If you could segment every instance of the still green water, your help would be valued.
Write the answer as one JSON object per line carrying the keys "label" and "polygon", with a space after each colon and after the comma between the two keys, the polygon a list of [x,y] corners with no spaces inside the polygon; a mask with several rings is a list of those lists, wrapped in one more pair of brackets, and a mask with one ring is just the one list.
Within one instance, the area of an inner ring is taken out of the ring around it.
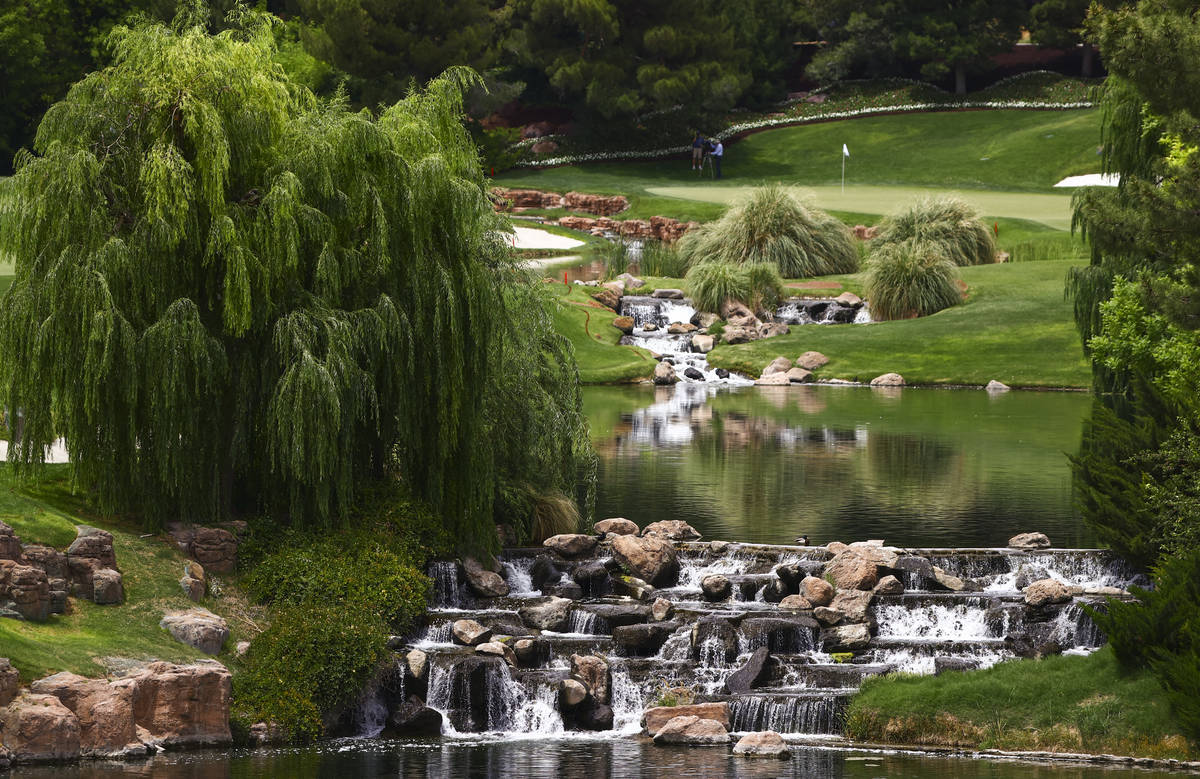
{"label": "still green water", "polygon": [[686,519],[709,539],[786,544],[805,533],[813,544],[879,538],[900,546],[1002,546],[1014,533],[1044,531],[1058,548],[1095,546],[1095,538],[1073,511],[1068,453],[1076,453],[1092,399],[1085,393],[879,388],[832,386],[715,388],[698,383],[666,388],[638,386],[584,388],[584,404],[600,459],[596,516],[624,516],[642,525],[664,519]]}
{"label": "still green water", "polygon": [[494,777],[498,779],[622,779],[629,777],[698,777],[820,779],[922,778],[927,779],[1119,779],[1147,775],[1146,771],[1083,765],[1057,765],[906,754],[879,754],[795,746],[788,761],[732,757],[727,747],[657,747],[645,740],[603,740],[522,741],[466,744],[369,741],[335,743],[306,749],[208,751],[160,755],[142,763],[94,762],[75,767],[20,769],[12,775],[34,779],[107,779],[121,775],[163,779],[260,779],[279,777],[346,779],[358,777],[402,777],[406,779],[440,779],[444,777]]}

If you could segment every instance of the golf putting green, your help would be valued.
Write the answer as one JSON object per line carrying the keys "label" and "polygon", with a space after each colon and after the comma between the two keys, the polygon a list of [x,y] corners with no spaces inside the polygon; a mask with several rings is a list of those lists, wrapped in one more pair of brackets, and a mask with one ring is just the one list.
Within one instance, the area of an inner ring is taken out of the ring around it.
{"label": "golf putting green", "polygon": [[[955,195],[974,205],[985,218],[1003,217],[1036,221],[1058,230],[1069,230],[1071,225],[1071,195],[948,189],[927,187],[865,186],[847,184],[844,195],[839,186],[795,186],[821,209],[883,215],[895,211],[922,197]],[[645,191],[652,195],[695,201],[728,204],[749,193],[754,187],[703,184],[691,186],[646,187]]]}

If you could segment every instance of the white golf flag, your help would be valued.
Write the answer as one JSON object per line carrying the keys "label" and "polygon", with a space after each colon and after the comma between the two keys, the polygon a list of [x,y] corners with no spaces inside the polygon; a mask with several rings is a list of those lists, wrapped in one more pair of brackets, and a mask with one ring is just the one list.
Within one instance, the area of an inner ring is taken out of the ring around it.
{"label": "white golf flag", "polygon": [[846,157],[850,156],[847,145],[844,142],[843,147],[843,156]]}

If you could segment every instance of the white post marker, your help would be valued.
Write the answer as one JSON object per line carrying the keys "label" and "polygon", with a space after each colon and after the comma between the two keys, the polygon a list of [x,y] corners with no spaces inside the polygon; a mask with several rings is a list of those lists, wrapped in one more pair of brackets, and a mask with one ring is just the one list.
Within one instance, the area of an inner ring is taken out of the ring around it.
{"label": "white post marker", "polygon": [[842,167],[842,172],[841,191],[844,195],[845,175],[845,162],[846,158],[850,156],[847,145],[844,142],[843,146]]}

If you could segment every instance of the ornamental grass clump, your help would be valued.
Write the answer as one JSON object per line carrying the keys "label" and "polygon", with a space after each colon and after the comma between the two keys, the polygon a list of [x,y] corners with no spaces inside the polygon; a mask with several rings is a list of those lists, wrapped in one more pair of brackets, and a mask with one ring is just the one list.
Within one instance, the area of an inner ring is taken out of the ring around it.
{"label": "ornamental grass clump", "polygon": [[782,295],[783,281],[775,267],[767,263],[752,263],[740,265],[717,261],[708,261],[697,264],[687,273],[686,282],[695,308],[702,311],[720,312],[725,302],[736,301],[756,310],[776,305]]}
{"label": "ornamental grass clump", "polygon": [[771,263],[784,278],[795,278],[854,272],[858,270],[858,256],[852,232],[837,219],[803,202],[794,191],[779,185],[769,185],[755,190],[744,200],[726,211],[720,219],[685,234],[678,243],[678,251],[690,266],[703,262],[722,262],[730,264]]}
{"label": "ornamental grass clump", "polygon": [[980,219],[978,211],[960,198],[946,196],[921,199],[904,211],[885,217],[878,226],[878,232],[872,243],[876,245],[901,243],[913,239],[937,245],[941,253],[957,266],[987,264],[995,262],[996,246],[994,234]]}
{"label": "ornamental grass clump", "polygon": [[901,243],[889,243],[875,248],[868,260],[865,289],[872,317],[878,320],[908,319],[932,314],[961,302],[956,266],[942,253],[940,245],[917,241],[906,241]]}

